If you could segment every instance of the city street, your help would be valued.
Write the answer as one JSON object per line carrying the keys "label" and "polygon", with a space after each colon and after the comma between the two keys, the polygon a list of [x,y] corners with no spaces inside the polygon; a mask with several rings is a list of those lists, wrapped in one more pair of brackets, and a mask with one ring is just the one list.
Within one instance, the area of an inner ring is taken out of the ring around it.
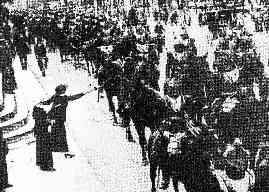
{"label": "city street", "polygon": [[[108,111],[108,107],[106,98],[101,99],[99,103],[97,101],[97,92],[93,92],[74,102],[69,105],[67,116],[68,141],[70,141],[71,152],[76,154],[75,159],[65,159],[63,154],[54,153],[56,173],[45,173],[39,170],[35,165],[35,144],[26,145],[18,149],[11,150],[8,156],[8,160],[10,183],[14,185],[10,190],[19,192],[24,189],[28,191],[57,191],[57,186],[65,185],[65,191],[72,191],[76,188],[80,191],[100,191],[100,185],[103,190],[111,192],[122,191],[149,191],[150,187],[149,170],[148,166],[142,166],[141,159],[141,154],[137,136],[135,131],[132,127],[132,132],[136,141],[135,143],[128,143],[125,137],[125,130],[118,126],[113,126],[112,116]],[[42,77],[33,54],[29,55],[30,69],[28,75],[32,73],[34,78],[28,78],[36,81],[24,87],[30,90],[23,90],[28,93],[28,102],[30,108],[40,99],[47,98],[54,93],[55,86],[63,82],[68,85],[68,94],[73,94],[87,90],[96,84],[96,80],[88,76],[86,70],[77,70],[69,63],[60,63],[59,54],[50,53],[49,56],[49,63],[46,77]],[[62,181],[58,183],[67,173],[71,175],[70,181]],[[27,170],[27,177],[32,178],[31,182],[24,180],[24,174]],[[20,67],[17,58],[14,65]],[[75,177],[80,179],[71,181]],[[149,136],[149,129],[146,134]],[[25,156],[25,152],[30,155]],[[20,73],[27,73],[22,71]]]}
{"label": "city street", "polygon": [[[69,192],[149,192],[151,188],[149,165],[145,166],[142,165],[142,156],[137,133],[132,123],[131,130],[135,142],[127,142],[125,129],[120,126],[113,123],[113,117],[109,110],[107,99],[105,93],[101,93],[103,97],[98,98],[98,91],[92,91],[81,98],[77,100],[70,102],[67,109],[67,118],[66,125],[68,142],[71,153],[76,155],[72,158],[65,158],[63,153],[59,153],[53,152],[54,167],[57,171],[51,172],[40,171],[36,164],[35,154],[36,150],[35,140],[32,133],[30,135],[26,143],[20,141],[20,146],[12,145],[7,156],[7,160],[9,183],[13,185],[11,188],[5,189],[6,192],[56,192],[60,191]],[[30,128],[24,128],[27,132],[32,132],[33,125],[32,110],[35,105],[41,101],[49,99],[55,92],[55,87],[61,84],[67,85],[67,95],[71,95],[91,90],[98,86],[97,79],[88,75],[85,61],[81,59],[80,66],[75,67],[73,59],[68,59],[64,62],[61,62],[59,48],[54,52],[48,52],[48,66],[45,77],[43,77],[37,63],[36,57],[34,53],[34,48],[32,45],[31,52],[27,57],[28,61],[28,70],[22,70],[18,54],[14,59],[13,64],[14,72],[18,87],[16,91],[16,102],[18,109],[24,108],[23,115],[29,111],[29,121]],[[198,10],[190,9],[186,13],[179,11],[181,24],[176,25],[170,24],[164,25],[165,45],[163,51],[160,55],[158,68],[160,72],[159,84],[162,94],[164,82],[167,78],[166,76],[167,52],[174,52],[174,45],[183,41],[181,36],[184,32],[183,14],[188,15],[191,19],[190,26],[186,25],[186,31],[190,38],[194,38],[198,56],[208,55],[207,59],[211,72],[213,72],[214,53],[218,44],[218,40],[213,40],[213,36],[206,25],[199,26],[198,15]],[[269,56],[269,34],[265,32],[255,32],[255,26],[248,13],[243,16],[244,25],[249,32],[253,34],[253,42],[264,66],[264,70],[265,77],[269,77],[269,68],[268,64]],[[152,32],[156,24],[153,20],[153,13],[149,20],[149,28]],[[159,192],[165,191],[170,192],[174,191],[171,180],[168,190],[156,190]],[[185,192],[184,185],[180,183],[179,188],[179,192]],[[161,179],[161,175],[157,175],[157,186],[159,187]],[[146,137],[149,138],[150,134],[149,128],[146,128]],[[116,97],[113,102],[117,104]],[[252,90],[256,89],[253,85]]]}

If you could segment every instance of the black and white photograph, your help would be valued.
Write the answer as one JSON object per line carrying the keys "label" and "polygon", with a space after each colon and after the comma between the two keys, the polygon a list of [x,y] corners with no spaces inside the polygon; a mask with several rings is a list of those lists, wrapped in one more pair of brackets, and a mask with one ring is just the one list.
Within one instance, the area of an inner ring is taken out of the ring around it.
{"label": "black and white photograph", "polygon": [[269,0],[0,0],[0,192],[269,192]]}

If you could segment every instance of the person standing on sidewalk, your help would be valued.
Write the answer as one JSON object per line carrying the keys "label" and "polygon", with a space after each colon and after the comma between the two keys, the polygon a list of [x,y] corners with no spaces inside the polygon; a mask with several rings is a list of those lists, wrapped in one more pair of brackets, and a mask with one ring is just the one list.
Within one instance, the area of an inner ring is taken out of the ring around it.
{"label": "person standing on sidewalk", "polygon": [[[75,155],[68,153],[69,152],[66,135],[66,130],[65,126],[66,118],[66,109],[68,105],[69,101],[73,101],[78,99],[85,95],[86,94],[91,92],[93,91],[89,91],[69,96],[65,95],[67,86],[61,84],[55,88],[55,94],[49,99],[40,103],[40,104],[47,105],[53,104],[52,105],[51,109],[48,113],[48,117],[51,121],[52,125],[51,130],[51,139],[52,151],[55,152],[65,152],[65,157],[72,157]],[[96,88],[93,90],[97,90]]]}
{"label": "person standing on sidewalk", "polygon": [[33,118],[35,121],[34,130],[34,134],[36,138],[36,164],[38,167],[39,165],[41,170],[46,171],[54,171],[53,164],[53,159],[50,142],[50,133],[48,128],[50,127],[49,122],[47,118],[47,113],[42,105],[38,104],[33,108]]}

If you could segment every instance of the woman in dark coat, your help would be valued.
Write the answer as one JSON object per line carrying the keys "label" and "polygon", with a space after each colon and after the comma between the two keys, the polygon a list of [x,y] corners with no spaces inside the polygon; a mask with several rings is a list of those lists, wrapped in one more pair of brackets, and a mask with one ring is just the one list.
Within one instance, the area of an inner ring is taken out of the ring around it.
{"label": "woman in dark coat", "polygon": [[[50,119],[52,123],[51,134],[51,139],[52,151],[54,152],[67,152],[69,151],[67,142],[65,125],[66,117],[66,110],[69,101],[72,101],[80,98],[91,91],[83,93],[78,94],[69,96],[65,95],[66,90],[66,86],[64,85],[60,85],[56,87],[55,92],[56,92],[49,100],[41,102],[41,104],[48,105],[52,104],[52,107],[48,114],[48,118]],[[73,157],[74,155],[69,154],[65,153],[65,157]]]}
{"label": "woman in dark coat", "polygon": [[50,143],[50,134],[48,130],[49,125],[49,121],[47,119],[47,114],[45,110],[39,105],[38,105],[34,107],[33,112],[33,117],[35,121],[34,132],[34,134],[36,138],[36,162],[37,166],[40,166],[41,170],[49,171],[53,171],[53,160],[51,148]]}

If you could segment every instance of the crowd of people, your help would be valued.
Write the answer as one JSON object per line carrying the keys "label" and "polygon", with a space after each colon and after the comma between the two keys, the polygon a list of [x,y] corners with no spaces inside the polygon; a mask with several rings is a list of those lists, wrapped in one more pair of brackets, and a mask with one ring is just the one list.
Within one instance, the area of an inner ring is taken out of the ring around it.
{"label": "crowd of people", "polygon": [[[143,164],[150,163],[150,176],[152,184],[152,192],[156,191],[155,179],[158,166],[162,171],[162,189],[167,189],[172,178],[175,191],[178,191],[178,181],[183,182],[187,191],[212,192],[224,190],[221,181],[225,183],[227,191],[247,192],[251,190],[258,192],[267,191],[269,184],[266,180],[269,170],[268,147],[268,81],[264,74],[264,66],[258,54],[251,34],[246,29],[240,19],[236,19],[243,15],[241,9],[230,11],[224,11],[219,7],[215,12],[206,8],[197,14],[200,26],[207,26],[212,36],[209,42],[217,44],[214,54],[213,66],[211,69],[206,55],[198,56],[196,40],[188,34],[187,29],[192,23],[189,9],[179,6],[180,10],[174,10],[163,2],[153,13],[146,9],[132,7],[127,13],[125,9],[101,10],[97,13],[89,7],[69,6],[54,10],[45,7],[41,10],[13,11],[8,14],[8,9],[1,12],[0,42],[2,57],[3,90],[7,93],[12,93],[16,88],[12,61],[17,53],[23,70],[28,70],[27,54],[32,52],[30,45],[34,44],[34,51],[41,73],[45,77],[48,62],[47,50],[53,52],[59,50],[62,62],[73,60],[76,67],[86,63],[88,73],[98,79],[99,91],[104,90],[114,119],[114,123],[118,123],[117,112],[122,121],[121,125],[125,128],[128,141],[134,141],[129,124],[132,120],[139,137],[139,143],[141,147]],[[37,139],[37,164],[44,170],[53,170],[52,151],[68,152],[65,128],[65,111],[69,101],[82,97],[85,93],[72,96],[65,96],[66,86],[60,85],[55,89],[56,93],[48,101],[44,101],[35,107],[33,116],[36,120],[35,131]],[[164,94],[160,94],[160,56],[167,53],[166,76]],[[178,40],[175,36],[171,45],[167,45],[165,33],[169,25],[183,30]],[[258,17],[253,14],[252,18],[256,24],[256,32],[261,31],[260,23],[261,13]],[[145,136],[145,127],[149,127],[152,133],[148,142]],[[53,107],[48,113],[41,107],[52,103]],[[118,107],[114,107],[113,96],[118,98]],[[150,14],[154,15],[154,30],[151,29],[152,23]],[[48,137],[53,139],[53,149],[49,146]],[[52,127],[51,136],[47,130],[50,122]],[[267,32],[266,18],[263,22]]]}

